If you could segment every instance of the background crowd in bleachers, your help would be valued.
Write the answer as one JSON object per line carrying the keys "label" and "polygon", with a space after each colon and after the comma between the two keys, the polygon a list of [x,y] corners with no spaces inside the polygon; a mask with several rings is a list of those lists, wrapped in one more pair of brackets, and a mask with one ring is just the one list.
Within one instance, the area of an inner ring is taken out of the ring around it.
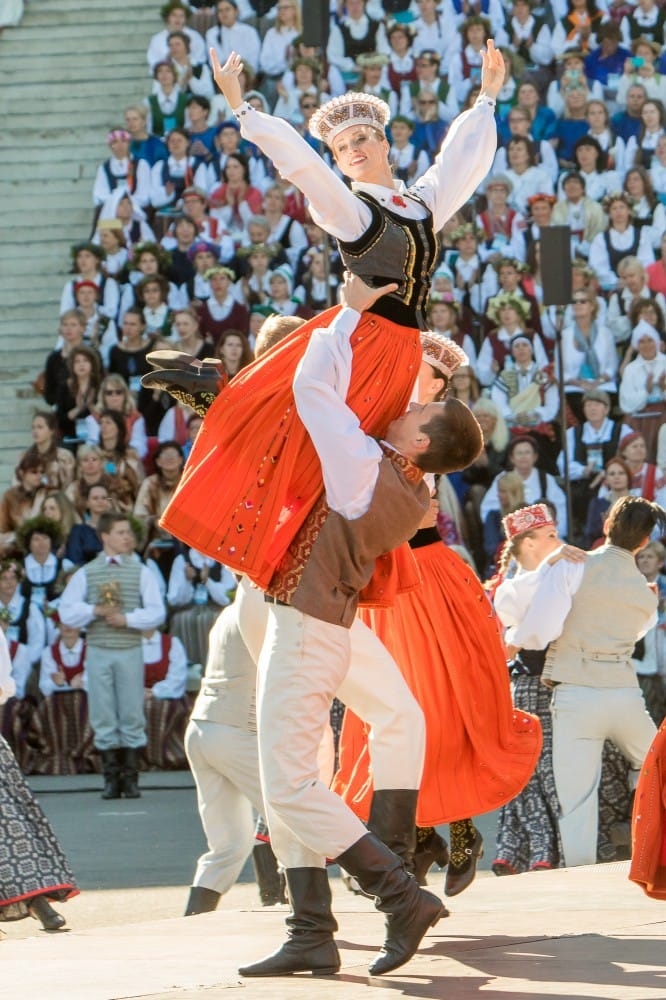
{"label": "background crowd in bleachers", "polygon": [[[587,549],[600,542],[604,514],[613,500],[629,492],[666,502],[666,56],[663,1],[561,0],[543,5],[527,0],[349,0],[332,4],[327,48],[305,44],[298,0],[221,0],[166,3],[148,48],[145,88],[100,137],[100,163],[91,193],[91,227],[71,250],[71,273],[53,310],[53,347],[35,384],[43,399],[32,423],[32,440],[0,502],[0,622],[11,642],[19,696],[3,708],[0,724],[26,770],[84,770],[95,766],[89,735],[71,714],[62,733],[53,700],[85,689],[85,638],[58,631],[57,603],[68,574],[102,549],[95,524],[110,505],[131,515],[139,555],[154,569],[169,605],[169,640],[145,637],[146,661],[164,665],[147,678],[147,703],[172,702],[171,710],[157,706],[159,732],[149,764],[183,766],[182,752],[165,752],[164,726],[181,727],[206,652],[207,632],[219,609],[233,598],[235,579],[224,567],[182,546],[159,528],[159,518],[176,486],[202,418],[165,394],[140,387],[150,350],[171,347],[199,357],[217,356],[230,377],[251,360],[256,332],[267,315],[310,317],[336,301],[342,266],[335,248],[311,220],[301,193],[276,174],[271,162],[241,137],[237,121],[213,84],[207,50],[215,48],[222,63],[233,49],[245,59],[245,96],[256,108],[286,118],[325,158],[329,154],[308,133],[308,120],[319,105],[349,89],[377,93],[392,109],[388,135],[396,178],[411,184],[430,166],[454,117],[472,104],[479,89],[481,51],[490,36],[503,51],[507,75],[497,103],[498,150],[493,169],[480,190],[445,227],[428,307],[429,325],[460,343],[471,362],[455,374],[450,391],[474,408],[484,431],[486,450],[473,467],[440,483],[442,538],[460,548],[483,579],[493,575],[502,541],[501,516],[522,504],[546,497],[556,506],[561,533]],[[660,588],[660,624],[636,649],[637,669],[656,723],[666,715],[666,580],[663,549],[657,540],[640,567]],[[542,232],[553,224],[571,229],[572,302],[545,307],[540,252]],[[561,447],[558,330],[566,401],[566,460]],[[564,474],[572,494],[572,521],[568,524]]]}

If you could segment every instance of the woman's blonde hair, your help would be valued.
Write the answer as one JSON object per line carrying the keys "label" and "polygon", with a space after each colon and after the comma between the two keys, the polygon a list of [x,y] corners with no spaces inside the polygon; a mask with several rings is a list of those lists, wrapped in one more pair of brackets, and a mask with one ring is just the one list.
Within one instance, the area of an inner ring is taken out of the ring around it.
{"label": "woman's blonde hair", "polygon": [[524,481],[518,472],[512,471],[508,471],[501,474],[498,479],[498,488],[500,484],[507,490],[507,495],[504,501],[500,500],[500,511],[503,516],[515,510],[519,507],[525,504]]}
{"label": "woman's blonde hair", "polygon": [[122,413],[126,416],[135,412],[137,408],[131,392],[124,378],[118,374],[109,374],[102,380],[95,409],[98,416],[103,410],[108,408],[104,399],[105,391],[110,388],[123,390],[124,400]]}
{"label": "woman's blonde hair", "polygon": [[508,445],[509,441],[509,431],[504,417],[495,403],[490,399],[483,396],[476,400],[471,408],[475,415],[479,413],[485,414],[494,418],[496,422],[493,432],[490,438],[490,442],[495,450],[499,452],[504,451]]}

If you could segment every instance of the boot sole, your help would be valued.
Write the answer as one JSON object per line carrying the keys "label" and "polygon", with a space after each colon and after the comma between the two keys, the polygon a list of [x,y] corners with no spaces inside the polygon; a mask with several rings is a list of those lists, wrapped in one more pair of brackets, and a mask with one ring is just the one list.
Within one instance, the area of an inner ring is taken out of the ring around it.
{"label": "boot sole", "polygon": [[248,978],[282,978],[288,976],[302,974],[309,974],[314,977],[323,976],[331,976],[335,975],[340,971],[340,967],[330,967],[319,969],[299,969],[279,971],[253,972],[243,968],[238,968],[239,975]]}
{"label": "boot sole", "polygon": [[407,963],[417,952],[428,930],[433,927],[443,918],[449,916],[449,910],[441,903],[438,912],[429,921],[425,927],[419,940],[411,952],[402,956],[396,961],[378,970],[373,966],[368,967],[370,976],[382,976],[391,972]]}

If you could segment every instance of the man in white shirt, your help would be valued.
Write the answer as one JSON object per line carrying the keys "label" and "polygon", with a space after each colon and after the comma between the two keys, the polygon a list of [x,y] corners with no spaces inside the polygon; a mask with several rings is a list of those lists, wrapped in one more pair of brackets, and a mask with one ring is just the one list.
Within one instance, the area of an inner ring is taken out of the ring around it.
{"label": "man in white shirt", "polygon": [[507,631],[506,643],[515,648],[544,649],[550,642],[542,681],[555,689],[552,702],[553,724],[553,767],[560,808],[560,830],[567,867],[596,863],[598,812],[598,789],[604,739],[614,740],[637,774],[657,729],[648,715],[631,658],[636,641],[656,623],[657,595],[638,570],[634,556],[646,545],[656,524],[665,529],[666,511],[641,497],[623,497],[615,503],[605,524],[606,544],[588,555],[584,563],[560,562],[546,569],[539,581],[531,603],[521,623]]}

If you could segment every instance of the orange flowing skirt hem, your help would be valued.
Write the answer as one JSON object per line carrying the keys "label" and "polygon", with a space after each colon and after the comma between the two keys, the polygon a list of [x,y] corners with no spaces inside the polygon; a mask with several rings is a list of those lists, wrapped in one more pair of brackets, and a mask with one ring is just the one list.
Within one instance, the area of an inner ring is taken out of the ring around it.
{"label": "orange flowing skirt hem", "polygon": [[[386,611],[360,611],[360,615],[391,651],[426,718],[426,748],[424,769],[417,806],[417,825],[427,827],[463,819],[495,809],[514,798],[525,786],[534,772],[543,741],[538,718],[513,708],[504,650],[494,612],[475,574],[460,557],[441,542],[413,550],[423,581],[420,589],[399,596],[393,609]],[[340,766],[332,786],[362,820],[368,819],[372,794],[371,744],[369,728],[349,711],[345,714],[340,743]]]}
{"label": "orange flowing skirt hem", "polygon": [[[294,374],[314,329],[329,325],[338,311],[337,307],[323,313],[291,333],[273,349],[246,367],[222,390],[206,416],[189,457],[181,481],[160,522],[162,527],[185,543],[248,577],[264,589],[323,489],[321,466],[310,439],[296,411],[292,388]],[[390,422],[406,410],[421,363],[420,333],[369,313],[364,313],[352,335],[353,363],[347,402],[359,418],[365,432],[376,437],[384,435]]]}

